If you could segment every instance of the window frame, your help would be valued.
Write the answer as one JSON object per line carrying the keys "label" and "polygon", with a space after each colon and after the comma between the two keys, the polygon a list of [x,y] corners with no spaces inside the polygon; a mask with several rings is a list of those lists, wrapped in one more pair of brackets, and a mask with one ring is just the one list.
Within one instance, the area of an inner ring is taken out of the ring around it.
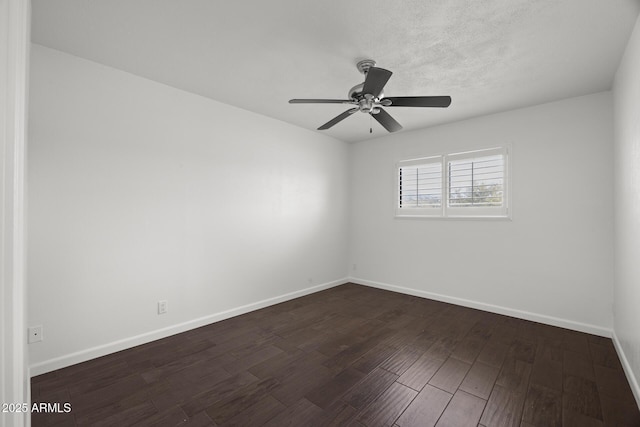
{"label": "window frame", "polygon": [[[443,172],[444,163],[443,162],[443,155],[438,155],[434,156],[424,157],[399,161],[396,168],[396,215],[406,216],[442,217],[445,203],[444,191],[445,187]],[[441,183],[441,203],[439,208],[430,207],[416,208],[401,208],[400,205],[401,194],[400,181],[400,169],[403,167],[408,167],[427,164],[433,164],[435,163],[440,163]]]}
{"label": "window frame", "polygon": [[[511,220],[512,211],[511,206],[511,190],[512,186],[511,171],[511,143],[502,145],[459,152],[447,153],[429,156],[398,160],[395,165],[395,205],[394,212],[396,218],[439,219],[450,219]],[[504,160],[503,183],[503,205],[498,207],[449,207],[449,189],[450,183],[449,162],[454,161],[489,156],[502,155]],[[400,167],[431,163],[427,160],[439,159],[441,163],[442,183],[442,202],[440,208],[400,208]]]}

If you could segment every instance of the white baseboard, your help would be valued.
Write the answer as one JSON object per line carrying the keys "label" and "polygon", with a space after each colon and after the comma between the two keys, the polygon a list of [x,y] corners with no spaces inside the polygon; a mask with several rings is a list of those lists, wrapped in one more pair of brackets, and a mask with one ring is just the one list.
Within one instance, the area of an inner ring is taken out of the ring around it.
{"label": "white baseboard", "polygon": [[202,317],[185,322],[131,337],[94,347],[33,364],[29,368],[32,377],[113,353],[203,326],[260,309],[327,289],[346,283],[348,279],[344,278],[289,293]]}
{"label": "white baseboard", "polygon": [[617,353],[621,361],[624,371],[637,403],[637,404],[640,409],[640,386],[636,377],[635,376],[627,357],[617,336],[614,329],[612,332],[612,339]]}
{"label": "white baseboard", "polygon": [[546,315],[529,312],[480,302],[409,288],[392,285],[349,276],[348,280],[353,283],[391,291],[425,298],[490,312],[537,322],[605,337],[611,337],[611,330],[607,328]]}

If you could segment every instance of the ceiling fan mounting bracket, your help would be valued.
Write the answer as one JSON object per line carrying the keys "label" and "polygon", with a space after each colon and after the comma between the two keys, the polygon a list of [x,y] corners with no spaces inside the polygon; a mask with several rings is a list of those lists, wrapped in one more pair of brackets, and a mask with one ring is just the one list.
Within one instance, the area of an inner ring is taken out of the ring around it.
{"label": "ceiling fan mounting bracket", "polygon": [[359,61],[356,65],[357,69],[363,74],[366,75],[370,68],[374,67],[376,66],[376,62],[374,60],[370,59],[366,59]]}
{"label": "ceiling fan mounting bracket", "polygon": [[[379,99],[383,99],[384,95],[381,90],[379,95],[375,97],[370,94],[364,94],[363,91],[365,84],[364,82],[357,85],[350,89],[348,93],[348,98],[360,104],[360,111],[368,113],[372,110],[374,104],[378,104]],[[376,61],[369,59],[360,60],[356,65],[357,69],[366,77],[370,69],[376,66]],[[363,106],[363,100],[365,103]]]}

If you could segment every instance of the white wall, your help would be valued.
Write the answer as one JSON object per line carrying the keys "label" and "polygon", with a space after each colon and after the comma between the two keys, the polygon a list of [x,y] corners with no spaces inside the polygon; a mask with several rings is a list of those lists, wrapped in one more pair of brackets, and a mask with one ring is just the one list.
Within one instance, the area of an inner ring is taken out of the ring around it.
{"label": "white wall", "polygon": [[[261,305],[244,306],[317,286],[342,283],[346,272],[347,244],[347,146],[343,142],[34,44],[32,51],[29,166],[29,325],[43,324],[45,341],[30,345],[32,368],[36,374],[221,318],[227,309],[239,313]],[[168,299],[169,313],[156,315],[156,302]]]}
{"label": "white wall", "polygon": [[[612,97],[609,91],[427,129],[387,136],[353,145],[351,155],[352,204],[350,223],[350,275],[358,282],[406,292],[604,335],[610,334],[613,272],[613,244]],[[401,219],[394,218],[396,160],[512,143],[512,221]],[[400,121],[402,116],[399,109],[394,111]]]}
{"label": "white wall", "polygon": [[639,18],[626,49],[625,54],[616,75],[614,87],[615,135],[614,162],[615,262],[614,311],[614,332],[619,352],[637,400],[640,406],[640,306],[640,112],[640,28],[640,18]]}

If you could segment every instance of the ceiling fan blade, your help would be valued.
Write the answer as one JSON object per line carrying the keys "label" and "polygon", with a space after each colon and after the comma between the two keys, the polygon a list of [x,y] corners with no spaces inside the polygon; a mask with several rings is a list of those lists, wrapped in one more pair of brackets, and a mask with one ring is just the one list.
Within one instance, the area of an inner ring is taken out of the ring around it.
{"label": "ceiling fan blade", "polygon": [[393,72],[381,68],[371,67],[367,72],[366,77],[362,91],[362,93],[366,94],[370,94],[377,98],[381,94],[384,87],[390,78]]}
{"label": "ceiling fan blade", "polygon": [[382,100],[390,101],[390,104],[384,103],[382,104],[388,107],[400,106],[405,107],[436,107],[447,108],[451,103],[451,96],[408,96],[406,97],[386,97]]}
{"label": "ceiling fan blade", "polygon": [[402,127],[392,116],[387,113],[384,109],[380,108],[378,114],[371,114],[373,118],[379,122],[386,130],[390,132],[394,132],[398,131],[402,129]]}
{"label": "ceiling fan blade", "polygon": [[324,130],[328,129],[332,127],[341,121],[345,119],[354,113],[358,111],[358,108],[352,108],[342,113],[323,125],[318,128],[318,130]]}
{"label": "ceiling fan blade", "polygon": [[291,104],[306,104],[311,103],[332,104],[350,104],[355,103],[351,100],[326,99],[292,99],[288,101]]}

